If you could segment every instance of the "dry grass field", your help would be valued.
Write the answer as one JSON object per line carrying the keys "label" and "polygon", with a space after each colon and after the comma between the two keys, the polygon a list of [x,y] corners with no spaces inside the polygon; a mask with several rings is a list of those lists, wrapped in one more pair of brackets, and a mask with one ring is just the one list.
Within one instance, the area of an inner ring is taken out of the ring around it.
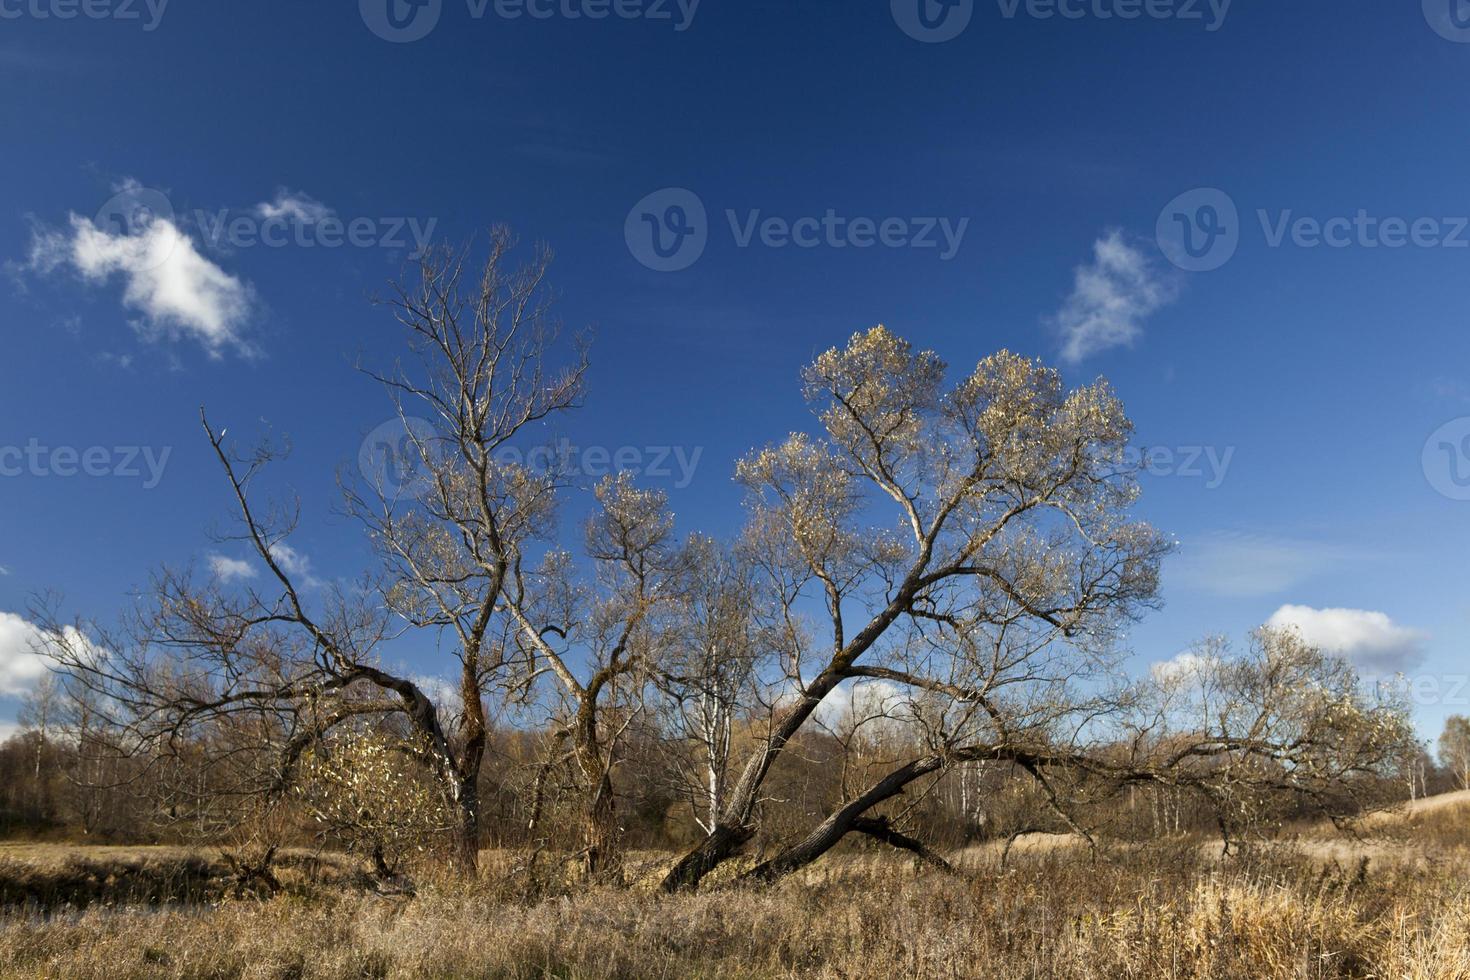
{"label": "dry grass field", "polygon": [[[756,889],[717,884],[696,895],[661,897],[650,888],[661,862],[657,855],[638,855],[631,889],[579,889],[552,875],[533,884],[509,872],[518,856],[487,852],[484,879],[473,887],[422,877],[418,897],[388,899],[354,886],[348,861],[296,852],[284,856],[281,894],[267,900],[235,896],[218,882],[223,869],[208,856],[169,848],[69,848],[63,845],[0,846],[0,871],[8,912],[0,932],[0,974],[68,978],[184,977],[825,978],[1240,978],[1470,978],[1470,796],[1462,794],[1364,821],[1363,840],[1333,838],[1319,827],[1223,861],[1197,838],[1103,853],[1097,862],[1065,840],[1022,842],[1002,869],[997,848],[974,848],[955,856],[966,877],[949,878],[884,852],[848,852],[772,887]],[[64,895],[91,900],[88,908],[57,902]]]}

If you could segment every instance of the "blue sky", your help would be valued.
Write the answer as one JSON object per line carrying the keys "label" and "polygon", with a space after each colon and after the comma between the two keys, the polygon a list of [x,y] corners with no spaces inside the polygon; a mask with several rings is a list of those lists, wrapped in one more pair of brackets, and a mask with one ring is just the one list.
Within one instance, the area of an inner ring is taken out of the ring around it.
{"label": "blue sky", "polygon": [[[206,4],[195,0],[0,0],[0,337],[0,721],[34,674],[20,655],[29,596],[59,588],[75,610],[107,616],[156,565],[242,556],[208,538],[229,512],[196,417],[201,404],[234,434],[289,436],[295,452],[274,479],[302,496],[305,519],[292,544],[319,579],[349,578],[365,565],[358,530],[336,513],[335,476],[390,413],[381,391],[353,370],[358,359],[385,364],[400,350],[392,318],[367,303],[423,236],[459,241],[497,221],[554,246],[562,318],[596,330],[588,407],[556,430],[577,445],[637,449],[646,466],[669,447],[661,477],[685,529],[732,530],[741,518],[732,460],[806,422],[796,372],[814,354],[879,321],[962,369],[1000,346],[1049,359],[1077,384],[1104,373],[1118,389],[1155,459],[1140,512],[1181,541],[1164,574],[1166,608],[1133,631],[1138,669],[1173,656],[1198,637],[1284,618],[1371,668],[1401,667],[1416,681],[1423,733],[1436,736],[1447,713],[1470,711],[1470,605],[1463,565],[1470,534],[1470,240],[1469,13],[1440,0],[1423,4],[964,0],[830,0],[432,0],[311,3]],[[397,653],[430,670],[430,649]]]}

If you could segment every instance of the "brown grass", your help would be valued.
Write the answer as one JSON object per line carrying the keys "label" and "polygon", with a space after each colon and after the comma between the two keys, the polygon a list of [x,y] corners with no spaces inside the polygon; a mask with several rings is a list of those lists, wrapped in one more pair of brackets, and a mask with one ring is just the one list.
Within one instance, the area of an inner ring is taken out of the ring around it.
{"label": "brown grass", "polygon": [[[240,893],[245,886],[220,852],[165,846],[90,846],[54,843],[0,844],[0,906],[11,914],[42,915],[94,906],[148,906],[213,902]],[[273,868],[283,888],[295,894],[315,893],[325,886],[339,886],[348,882],[358,869],[343,856],[291,850],[278,855]],[[251,881],[249,890],[258,890],[259,884]]]}
{"label": "brown grass", "polygon": [[1207,855],[1197,839],[1172,841],[1091,862],[1085,849],[1044,847],[1022,850],[1005,871],[981,848],[971,855],[967,879],[946,878],[884,853],[842,854],[767,890],[723,886],[698,895],[665,897],[648,890],[658,863],[646,854],[634,890],[577,890],[550,873],[537,891],[509,873],[519,856],[488,853],[486,879],[474,885],[426,879],[416,900],[391,901],[336,886],[260,900],[224,899],[209,905],[148,911],[113,906],[47,918],[14,913],[0,930],[0,975],[21,977],[204,977],[805,978],[1173,978],[1224,980],[1271,978],[1470,978],[1470,843],[1463,842],[1466,812],[1459,809],[1419,812],[1382,825],[1392,833],[1430,832],[1432,857],[1420,862],[1381,861],[1370,851],[1343,850],[1338,859],[1287,845],[1256,849],[1224,862]]}

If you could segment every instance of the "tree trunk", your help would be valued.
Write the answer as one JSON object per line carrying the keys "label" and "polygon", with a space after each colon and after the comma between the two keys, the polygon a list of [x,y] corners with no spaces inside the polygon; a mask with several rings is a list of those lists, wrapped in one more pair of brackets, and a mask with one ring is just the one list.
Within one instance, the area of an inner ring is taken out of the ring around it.
{"label": "tree trunk", "polygon": [[763,748],[748,761],[730,794],[724,812],[718,817],[716,829],[680,860],[661,882],[660,889],[666,892],[694,889],[707,874],[738,851],[755,834],[751,822],[764,780],[789,741],[793,738],[827,695],[845,679],[853,665],[911,605],[922,584],[919,572],[928,562],[927,553],[882,612],[874,618],[834,656],[825,669],[807,686],[803,695],[778,721]]}
{"label": "tree trunk", "polygon": [[695,889],[706,875],[721,863],[739,851],[754,835],[754,827],[718,824],[696,847],[685,855],[665,877],[660,886],[663,891],[672,892]]}
{"label": "tree trunk", "polygon": [[959,876],[963,873],[918,839],[910,837],[894,828],[889,818],[884,816],[876,818],[863,817],[854,822],[853,830],[867,835],[898,849],[907,850],[929,865],[949,875]]}
{"label": "tree trunk", "polygon": [[837,810],[810,832],[806,838],[748,872],[743,878],[769,881],[774,880],[817,860],[857,826],[864,813],[875,805],[903,792],[904,787],[915,779],[939,769],[944,764],[940,756],[930,756],[910,763],[890,773],[860,796]]}
{"label": "tree trunk", "polygon": [[787,743],[797,732],[823,699],[843,679],[837,672],[829,670],[821,675],[808,686],[805,695],[782,716],[762,748],[748,761],[735,785],[729,792],[724,810],[717,816],[715,829],[671,869],[660,884],[661,891],[670,892],[696,889],[703,878],[717,866],[736,854],[754,835],[755,830],[751,823],[760,789],[768,773]]}
{"label": "tree trunk", "polygon": [[590,878],[602,877],[615,870],[620,865],[620,838],[609,762],[605,757],[598,735],[594,702],[589,697],[577,714],[576,759],[585,781],[587,796],[584,806],[584,870]]}
{"label": "tree trunk", "polygon": [[610,779],[605,774],[600,780],[587,806],[584,819],[585,871],[590,878],[600,878],[616,871],[620,864],[621,853],[615,803]]}
{"label": "tree trunk", "polygon": [[459,872],[468,877],[474,877],[477,873],[480,836],[480,809],[476,776],[472,775],[460,779],[457,789],[458,819],[454,837],[454,865]]}
{"label": "tree trunk", "polygon": [[460,873],[472,878],[477,874],[480,831],[479,775],[482,766],[487,736],[486,719],[478,681],[478,650],[467,650],[463,659],[460,687],[462,705],[461,726],[465,739],[460,762],[455,771],[454,797],[458,805],[459,819],[455,842],[455,864]]}

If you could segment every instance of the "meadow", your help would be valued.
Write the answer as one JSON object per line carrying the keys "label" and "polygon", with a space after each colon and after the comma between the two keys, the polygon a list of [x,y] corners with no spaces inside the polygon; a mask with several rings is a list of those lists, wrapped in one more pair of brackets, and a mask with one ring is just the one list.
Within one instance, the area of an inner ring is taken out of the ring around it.
{"label": "meadow", "polygon": [[961,874],[952,877],[882,851],[845,850],[769,888],[714,881],[697,894],[661,896],[652,887],[668,857],[647,853],[631,856],[628,888],[582,886],[551,864],[526,872],[522,853],[485,851],[480,879],[471,884],[419,869],[415,897],[377,895],[347,857],[291,851],[280,858],[281,891],[268,898],[233,889],[218,857],[176,848],[91,848],[54,844],[11,844],[0,847],[0,885],[7,911],[0,933],[0,974],[13,977],[120,978],[468,977],[529,978],[1070,978],[1414,978],[1470,978],[1470,795],[1462,792],[1363,820],[1352,835],[1307,825],[1223,859],[1216,843],[1189,835],[1132,847],[1104,846],[1097,856],[1065,836],[1023,839],[1004,863],[997,843],[968,848],[950,856]]}

